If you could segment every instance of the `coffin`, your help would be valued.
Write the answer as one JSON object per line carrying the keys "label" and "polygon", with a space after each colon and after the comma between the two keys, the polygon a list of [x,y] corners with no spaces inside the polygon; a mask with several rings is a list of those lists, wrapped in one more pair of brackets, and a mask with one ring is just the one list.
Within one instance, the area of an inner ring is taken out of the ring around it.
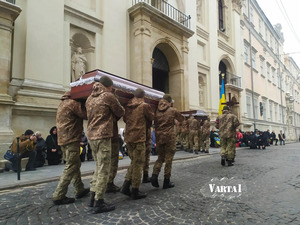
{"label": "coffin", "polygon": [[208,116],[206,112],[202,110],[192,110],[190,111],[185,111],[181,112],[182,115],[186,117],[189,117],[191,115],[195,117],[195,118],[199,120],[206,119],[207,119]]}
{"label": "coffin", "polygon": [[145,102],[151,105],[154,109],[157,108],[158,101],[163,97],[164,93],[149,87],[127,79],[102,71],[97,69],[97,70],[92,71],[85,74],[78,80],[70,84],[71,88],[71,98],[79,100],[86,100],[89,95],[91,94],[93,85],[95,81],[99,81],[102,76],[107,76],[111,78],[113,82],[113,93],[117,96],[119,100],[122,105],[126,105],[129,100],[134,96],[133,94],[137,88],[142,88],[145,92]]}

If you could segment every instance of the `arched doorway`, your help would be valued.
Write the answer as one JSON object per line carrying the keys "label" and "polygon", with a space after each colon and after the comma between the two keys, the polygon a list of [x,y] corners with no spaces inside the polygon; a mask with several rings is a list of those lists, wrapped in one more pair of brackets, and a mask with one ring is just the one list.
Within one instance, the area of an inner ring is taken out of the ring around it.
{"label": "arched doorway", "polygon": [[173,43],[168,40],[164,42],[166,40],[160,40],[158,44],[154,45],[152,56],[152,88],[162,91],[171,95],[174,101],[174,105],[177,109],[181,110],[185,108],[184,104],[186,103],[185,87],[184,76],[184,71],[181,67],[180,55]]}
{"label": "arched doorway", "polygon": [[155,48],[152,55],[153,61],[154,59],[152,66],[152,87],[157,90],[167,93],[169,93],[169,64],[166,57],[162,51],[157,48]]}
{"label": "arched doorway", "polygon": [[222,60],[219,64],[219,85],[221,85],[222,81],[222,76],[220,75],[225,74],[224,80],[224,84],[226,84],[227,76],[226,77],[227,67],[226,65]]}

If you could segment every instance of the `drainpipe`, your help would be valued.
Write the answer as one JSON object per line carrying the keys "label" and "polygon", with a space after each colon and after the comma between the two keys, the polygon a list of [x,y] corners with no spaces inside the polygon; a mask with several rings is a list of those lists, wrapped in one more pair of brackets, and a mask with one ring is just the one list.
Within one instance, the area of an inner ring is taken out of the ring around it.
{"label": "drainpipe", "polygon": [[256,117],[255,113],[254,98],[254,84],[253,71],[252,54],[252,38],[251,40],[252,28],[250,14],[250,0],[248,0],[248,11],[249,27],[249,36],[250,52],[250,62],[251,78],[251,82],[252,98],[252,105],[253,113],[253,117],[254,131],[256,128]]}

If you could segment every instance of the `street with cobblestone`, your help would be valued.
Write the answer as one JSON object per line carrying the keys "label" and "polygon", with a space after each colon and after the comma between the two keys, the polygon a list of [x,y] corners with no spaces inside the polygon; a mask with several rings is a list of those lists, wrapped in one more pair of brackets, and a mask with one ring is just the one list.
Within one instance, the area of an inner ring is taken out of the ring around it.
{"label": "street with cobblestone", "polygon": [[[216,154],[198,158],[175,161],[173,165],[172,181],[176,184],[174,188],[166,190],[162,189],[163,176],[161,172],[159,179],[161,187],[156,189],[149,184],[141,184],[141,190],[148,193],[148,197],[141,200],[131,200],[126,196],[119,193],[106,195],[106,201],[116,205],[116,210],[108,213],[98,214],[92,214],[87,204],[89,197],[77,200],[73,204],[57,206],[52,203],[52,195],[57,185],[57,181],[17,189],[5,190],[0,193],[0,224],[190,224],[300,224],[300,206],[299,202],[300,190],[300,143],[295,143],[282,146],[272,146],[264,150],[255,150],[245,149],[237,151],[236,161],[234,167],[220,166],[220,156]],[[236,198],[209,197],[200,191],[213,179],[220,179],[223,178],[232,178],[233,182],[243,181],[243,187],[241,195]],[[118,173],[115,184],[121,185],[125,175],[125,170],[120,170]],[[88,187],[91,176],[83,177],[84,184]],[[74,197],[73,189],[70,184],[68,196]]]}

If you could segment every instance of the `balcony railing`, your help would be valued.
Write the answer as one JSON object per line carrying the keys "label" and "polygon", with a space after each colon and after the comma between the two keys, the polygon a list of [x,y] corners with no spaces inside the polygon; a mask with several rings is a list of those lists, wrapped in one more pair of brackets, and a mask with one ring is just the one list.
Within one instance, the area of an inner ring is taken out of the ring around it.
{"label": "balcony railing", "polygon": [[8,2],[12,4],[15,4],[15,0],[6,0],[6,2]]}
{"label": "balcony railing", "polygon": [[154,7],[172,19],[188,28],[190,28],[190,21],[191,17],[189,14],[188,16],[183,13],[168,3],[163,0],[132,0],[132,5],[134,5],[140,2],[144,2]]}
{"label": "balcony railing", "polygon": [[235,75],[228,72],[226,74],[227,84],[230,84],[237,87],[241,88],[241,77],[239,77]]}

